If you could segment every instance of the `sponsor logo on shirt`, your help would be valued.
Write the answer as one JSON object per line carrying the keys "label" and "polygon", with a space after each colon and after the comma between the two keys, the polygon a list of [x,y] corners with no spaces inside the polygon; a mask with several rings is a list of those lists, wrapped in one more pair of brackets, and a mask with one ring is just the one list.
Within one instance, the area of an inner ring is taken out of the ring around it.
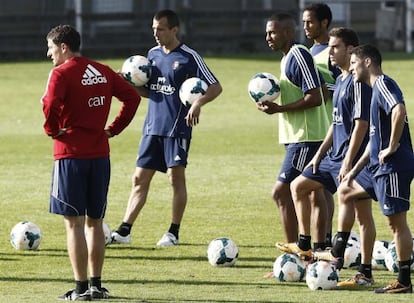
{"label": "sponsor logo on shirt", "polygon": [[369,132],[369,136],[374,136],[375,135],[376,127],[372,125],[371,124]]}
{"label": "sponsor logo on shirt", "polygon": [[90,64],[88,64],[86,68],[84,73],[83,78],[81,81],[82,85],[86,86],[98,84],[107,83],[107,79],[94,67]]}
{"label": "sponsor logo on shirt", "polygon": [[156,91],[157,93],[161,93],[166,95],[170,95],[174,94],[175,90],[175,87],[171,86],[170,84],[166,84],[166,78],[164,77],[158,77],[157,82],[158,83],[152,84],[150,85],[150,89]]}
{"label": "sponsor logo on shirt", "polygon": [[179,61],[174,61],[172,67],[173,71],[174,70],[178,69],[180,65]]}
{"label": "sponsor logo on shirt", "polygon": [[336,107],[334,108],[333,109],[333,114],[332,112],[333,119],[333,123],[336,124],[343,124],[343,116],[339,114],[338,113],[338,108]]}

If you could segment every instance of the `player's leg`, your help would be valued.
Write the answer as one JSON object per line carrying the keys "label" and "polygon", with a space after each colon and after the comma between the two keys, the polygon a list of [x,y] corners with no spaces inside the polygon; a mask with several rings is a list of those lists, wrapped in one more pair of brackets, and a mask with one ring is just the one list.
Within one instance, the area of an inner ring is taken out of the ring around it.
{"label": "player's leg", "polygon": [[[372,274],[372,264],[371,266],[373,248],[376,236],[376,232],[374,220],[372,214],[372,199],[361,199],[354,202],[355,210],[355,216],[359,224],[361,247],[361,264],[359,265],[358,272],[352,277],[338,283],[338,287],[371,286],[374,282]],[[349,225],[344,229],[349,230]]]}
{"label": "player's leg", "polygon": [[374,219],[372,215],[372,199],[363,199],[365,200],[360,200],[355,203],[355,212],[356,218],[359,224],[359,230],[361,245],[361,265],[358,271],[363,274],[366,278],[371,279],[371,284],[373,283],[372,274],[372,254],[375,241],[376,237],[376,229]]}
{"label": "player's leg", "polygon": [[143,136],[140,142],[135,172],[132,176],[132,185],[128,201],[123,220],[118,229],[112,232],[111,237],[111,243],[116,244],[126,244],[130,243],[130,234],[132,226],[146,202],[147,197],[151,181],[156,171],[167,172],[167,167],[165,162],[162,137],[154,136]]}
{"label": "player's leg", "polygon": [[177,166],[169,169],[168,174],[169,180],[173,190],[172,207],[172,212],[171,223],[168,232],[164,234],[162,238],[158,241],[157,246],[168,247],[166,246],[177,245],[179,242],[179,231],[181,223],[185,210],[187,202],[187,194],[185,174],[185,167],[181,166]]}
{"label": "player's leg", "polygon": [[76,288],[70,290],[58,298],[65,300],[75,300],[90,299],[88,277],[87,278],[88,252],[84,229],[85,225],[85,213],[87,202],[87,174],[86,172],[88,165],[84,165],[87,161],[72,159],[62,159],[55,161],[54,165],[52,181],[52,187],[50,199],[50,212],[64,216],[64,220],[67,239],[66,238],[68,254],[75,280]]}
{"label": "player's leg", "polygon": [[332,233],[333,225],[332,227],[334,213],[335,207],[335,201],[332,193],[328,190],[324,189],[325,201],[326,201],[327,209],[327,219],[325,241],[325,247],[332,247]]}
{"label": "player's leg", "polygon": [[104,218],[107,205],[107,195],[109,186],[110,174],[110,163],[109,158],[103,158],[91,160],[91,165],[89,183],[89,200],[87,206],[87,214],[85,224],[86,238],[88,249],[88,261],[90,277],[90,292],[92,299],[100,299],[109,298],[109,293],[107,289],[102,288],[101,281],[105,252],[105,238],[103,228],[103,218]]}
{"label": "player's leg", "polygon": [[126,244],[130,243],[130,235],[132,226],[140,213],[146,202],[151,182],[156,170],[137,167],[132,177],[132,186],[127,205],[122,222],[116,231],[111,232],[111,243],[116,244]]}
{"label": "player's leg", "polygon": [[187,202],[187,190],[186,185],[185,170],[187,163],[188,155],[190,144],[190,140],[185,138],[164,138],[164,154],[168,168],[167,174],[173,190],[171,223],[167,233],[164,234],[161,239],[157,242],[157,246],[166,247],[178,244],[179,242],[179,232],[180,226],[184,213]]}
{"label": "player's leg", "polygon": [[109,293],[107,289],[102,287],[101,283],[101,279],[104,261],[105,251],[105,239],[103,230],[102,225],[102,219],[94,219],[87,216],[85,224],[86,238],[88,249],[88,262],[90,274],[90,290],[92,298],[102,299],[103,298],[109,298]]}
{"label": "player's leg", "polygon": [[152,169],[141,168],[143,167],[137,167],[132,177],[132,186],[126,210],[122,221],[132,225],[135,221],[146,202],[150,186],[151,181],[156,171]]}
{"label": "player's leg", "polygon": [[[326,206],[323,199],[321,202],[320,194],[323,194],[323,184],[308,178],[303,175],[299,175],[296,179],[292,181],[291,186],[292,195],[298,220],[299,234],[298,246],[303,250],[309,250],[312,248],[310,239],[311,235],[311,212],[314,219],[313,224],[316,220],[320,223],[318,227],[323,231],[322,236],[324,243],[326,227],[319,221],[317,217],[322,216],[326,217]],[[314,228],[314,231],[319,231]]]}
{"label": "player's leg", "polygon": [[407,212],[402,212],[387,217],[388,223],[391,228],[393,232],[396,249],[397,254],[399,262],[399,274],[398,279],[402,284],[407,285],[411,285],[410,272],[410,268],[412,256],[412,235],[409,227],[407,221]]}
{"label": "player's leg", "polygon": [[328,227],[328,207],[323,188],[319,188],[311,193],[309,197],[311,205],[311,221],[313,240],[313,246],[314,250],[324,250],[325,248],[326,235]]}
{"label": "player's leg", "polygon": [[173,189],[173,195],[172,218],[172,223],[176,224],[180,224],[184,213],[187,201],[187,194],[185,174],[185,167],[181,166],[176,166],[178,167],[173,167],[169,169],[168,175],[170,183]]}
{"label": "player's leg", "polygon": [[393,233],[393,238],[395,242],[398,261],[398,276],[397,280],[382,288],[375,290],[376,293],[412,293],[411,275],[412,249],[412,235],[407,222],[407,212],[410,207],[410,186],[413,176],[413,172],[408,171],[396,172],[378,177],[375,180],[376,189],[383,214],[387,217],[388,223]]}
{"label": "player's leg", "polygon": [[[322,253],[315,252],[315,258],[320,259],[325,259],[333,262],[338,268],[342,268],[343,264],[343,260],[347,242],[355,220],[355,204],[358,200],[371,198],[365,189],[368,188],[371,183],[370,174],[364,171],[357,176],[357,180],[355,179],[350,182],[344,182],[340,183],[337,191],[338,197],[338,231],[335,236],[333,242],[333,246],[330,252],[326,253],[322,252]],[[367,178],[362,178],[363,175]],[[362,180],[366,181],[366,185],[363,181]]]}
{"label": "player's leg", "polygon": [[87,272],[88,264],[88,250],[85,235],[85,216],[65,216],[64,219],[67,238],[67,246],[68,254],[73,272],[76,285],[75,289],[69,291],[58,298],[67,299],[71,300],[84,298],[90,298]]}
{"label": "player's leg", "polygon": [[388,223],[393,232],[393,238],[395,242],[398,262],[398,277],[388,285],[382,288],[376,289],[375,293],[412,293],[411,273],[412,251],[412,235],[409,227],[407,223],[406,212],[401,212],[393,215],[387,216]]}
{"label": "player's leg", "polygon": [[294,204],[291,195],[290,184],[277,181],[276,182],[272,190],[272,196],[274,200],[279,211],[280,220],[285,237],[287,243],[295,243],[298,239],[298,223]]}

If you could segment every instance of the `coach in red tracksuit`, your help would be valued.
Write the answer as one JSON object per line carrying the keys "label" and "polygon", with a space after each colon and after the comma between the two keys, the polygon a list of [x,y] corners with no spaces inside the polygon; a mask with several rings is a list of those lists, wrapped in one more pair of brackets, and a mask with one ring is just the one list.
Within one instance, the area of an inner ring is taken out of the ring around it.
{"label": "coach in red tracksuit", "polygon": [[[77,286],[58,298],[65,300],[89,300],[93,298],[109,298],[108,290],[101,286],[101,276],[104,259],[105,244],[102,223],[105,214],[110,176],[109,138],[120,133],[132,121],[141,99],[135,89],[109,67],[91,60],[80,55],[80,34],[69,25],[61,25],[52,29],[46,37],[48,46],[47,56],[53,60],[54,67],[50,73],[45,94],[42,99],[44,117],[45,115],[44,130],[53,140],[54,162],[53,176],[50,200],[50,212],[63,215],[66,227],[68,252]],[[113,95],[123,103],[119,113],[111,124],[106,127]],[[90,274],[90,287],[88,279],[88,265]]]}

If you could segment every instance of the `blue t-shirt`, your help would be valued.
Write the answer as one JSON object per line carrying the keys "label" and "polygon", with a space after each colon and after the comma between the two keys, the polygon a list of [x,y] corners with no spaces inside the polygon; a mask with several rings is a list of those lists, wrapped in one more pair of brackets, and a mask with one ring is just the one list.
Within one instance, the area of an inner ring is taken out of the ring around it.
{"label": "blue t-shirt", "polygon": [[378,156],[380,151],[388,147],[391,133],[391,119],[393,107],[400,103],[404,104],[402,92],[395,81],[386,75],[381,75],[374,83],[372,92],[370,124],[370,160],[369,169],[377,176],[394,172],[405,171],[414,169],[414,159],[411,139],[407,117],[406,117],[402,134],[400,140],[400,144],[395,153],[385,159],[385,163],[380,166]]}
{"label": "blue t-shirt", "polygon": [[187,126],[185,119],[189,109],[181,103],[179,96],[179,90],[182,84],[187,78],[194,77],[198,77],[205,81],[208,85],[219,82],[209,69],[200,55],[195,51],[184,44],[182,44],[168,54],[163,51],[162,47],[158,46],[150,49],[147,56],[152,65],[152,74],[146,86],[150,89],[148,110],[143,128],[144,135],[153,135],[169,137],[191,138],[191,134],[192,128]]}
{"label": "blue t-shirt", "polygon": [[302,92],[305,93],[310,90],[317,88],[321,86],[321,80],[320,75],[317,70],[315,64],[314,60],[312,56],[307,49],[299,44],[294,44],[286,56],[282,58],[282,62],[284,66],[284,72],[286,76],[292,83],[301,88]]}
{"label": "blue t-shirt", "polygon": [[[343,80],[342,75],[338,76],[336,80],[336,88],[333,95],[333,110],[332,114],[333,122],[333,141],[332,148],[329,153],[329,158],[333,161],[340,162],[344,159],[349,147],[350,140],[354,126],[354,121],[358,119],[369,121],[370,111],[371,89],[367,84],[354,81],[352,74],[348,74]],[[357,161],[364,151],[368,140],[368,132],[355,158]]]}

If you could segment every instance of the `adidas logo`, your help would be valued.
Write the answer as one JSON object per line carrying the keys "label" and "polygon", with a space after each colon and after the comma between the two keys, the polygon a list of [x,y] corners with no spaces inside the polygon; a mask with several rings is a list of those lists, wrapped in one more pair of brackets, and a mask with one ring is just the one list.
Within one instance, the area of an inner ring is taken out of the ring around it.
{"label": "adidas logo", "polygon": [[280,174],[280,178],[285,179],[286,179],[286,174],[287,173],[283,172]]}
{"label": "adidas logo", "polygon": [[176,155],[174,159],[176,161],[180,161],[181,159],[182,158],[178,155]]}
{"label": "adidas logo", "polygon": [[107,83],[107,79],[94,67],[90,64],[88,64],[86,68],[84,73],[83,78],[81,81],[82,85],[86,86],[88,85],[92,85],[104,83]]}

